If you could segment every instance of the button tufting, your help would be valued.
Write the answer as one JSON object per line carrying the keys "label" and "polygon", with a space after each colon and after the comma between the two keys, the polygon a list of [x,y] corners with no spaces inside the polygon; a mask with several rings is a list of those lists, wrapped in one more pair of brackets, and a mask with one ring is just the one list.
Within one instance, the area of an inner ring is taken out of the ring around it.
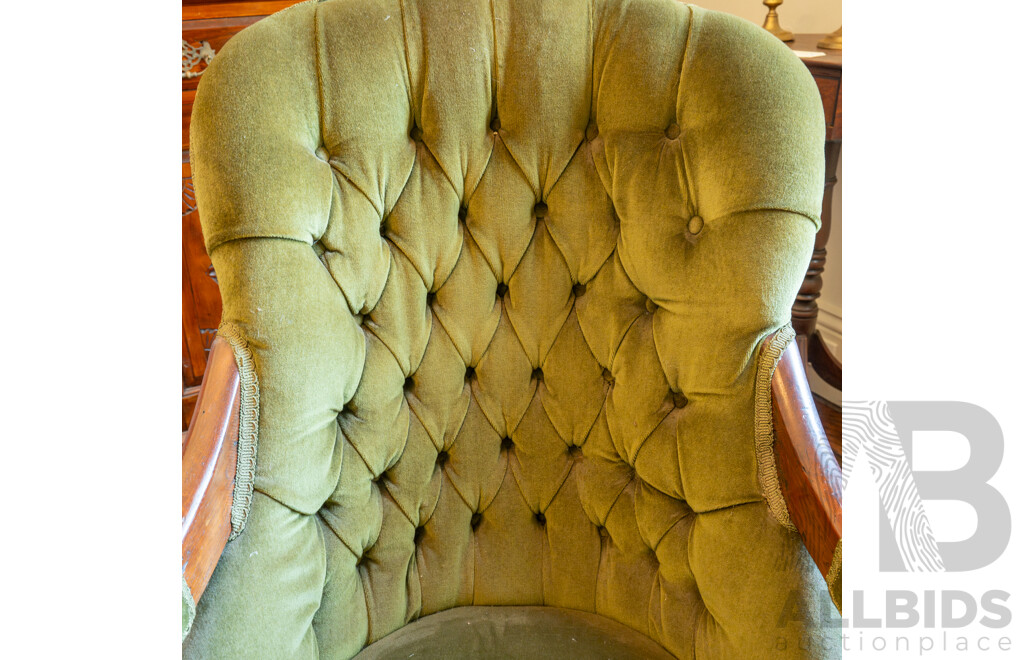
{"label": "button tufting", "polygon": [[410,376],[405,379],[403,387],[405,391],[410,391],[412,388],[414,383],[412,377]]}
{"label": "button tufting", "polygon": [[535,519],[541,526],[546,525],[546,518],[543,512],[539,512],[535,514]]}
{"label": "button tufting", "polygon": [[493,132],[497,132],[500,130],[501,126],[500,118],[496,115],[491,119],[490,127]]}
{"label": "button tufting", "polygon": [[576,283],[572,288],[573,295],[578,298],[584,294],[586,290],[586,285],[581,283]]}
{"label": "button tufting", "polygon": [[572,459],[576,459],[582,455],[582,449],[577,445],[571,445],[568,449],[568,453]]}
{"label": "button tufting", "polygon": [[537,368],[532,371],[531,378],[538,381],[538,382],[542,382],[544,378],[543,372],[541,368]]}
{"label": "button tufting", "polygon": [[470,366],[466,366],[465,379],[468,381],[475,379],[475,369]]}
{"label": "button tufting", "polygon": [[380,234],[382,237],[386,235],[388,229],[387,225],[388,219],[384,218],[381,222],[379,229]]}
{"label": "button tufting", "polygon": [[591,120],[586,129],[586,137],[587,141],[591,141],[595,140],[598,136],[598,128],[595,122]]}
{"label": "button tufting", "polygon": [[428,307],[433,305],[434,301],[435,303],[436,296],[435,292],[431,291],[426,294],[426,303]]}
{"label": "button tufting", "polygon": [[609,534],[606,527],[602,526],[598,526],[597,529],[600,538],[605,539],[609,538]]}
{"label": "button tufting", "polygon": [[415,528],[413,540],[415,544],[419,544],[422,540],[425,533],[425,529],[422,525]]}
{"label": "button tufting", "polygon": [[614,377],[609,369],[605,368],[602,372],[602,376],[604,380],[610,384],[614,384]]}
{"label": "button tufting", "polygon": [[540,219],[544,218],[547,214],[548,210],[548,205],[544,202],[540,202],[535,205],[533,213],[536,218]]}
{"label": "button tufting", "polygon": [[470,520],[470,525],[473,530],[478,528],[482,520],[482,516],[479,512],[475,512],[472,516]]}
{"label": "button tufting", "polygon": [[675,408],[683,408],[688,404],[688,400],[686,396],[681,392],[672,391],[672,398],[673,404]]}
{"label": "button tufting", "polygon": [[423,138],[423,131],[419,126],[414,124],[410,134],[411,139],[416,142],[421,142]]}
{"label": "button tufting", "polygon": [[645,303],[645,307],[648,314],[654,314],[657,309],[657,306],[652,299],[647,299]]}
{"label": "button tufting", "polygon": [[674,140],[679,137],[680,133],[680,127],[676,123],[672,123],[666,128],[665,134],[668,139]]}
{"label": "button tufting", "polygon": [[438,453],[436,461],[437,465],[443,468],[449,459],[449,455],[447,451],[443,450]]}
{"label": "button tufting", "polygon": [[458,218],[460,222],[465,222],[467,217],[467,208],[461,205],[458,212]]}
{"label": "button tufting", "polygon": [[504,451],[511,451],[514,446],[513,442],[511,438],[506,436],[501,439],[501,449]]}
{"label": "button tufting", "polygon": [[694,215],[689,221],[687,227],[689,233],[695,235],[700,233],[704,227],[704,222],[702,217],[698,215]]}
{"label": "button tufting", "polygon": [[507,294],[508,290],[508,286],[504,283],[498,283],[496,290],[496,297],[503,298]]}

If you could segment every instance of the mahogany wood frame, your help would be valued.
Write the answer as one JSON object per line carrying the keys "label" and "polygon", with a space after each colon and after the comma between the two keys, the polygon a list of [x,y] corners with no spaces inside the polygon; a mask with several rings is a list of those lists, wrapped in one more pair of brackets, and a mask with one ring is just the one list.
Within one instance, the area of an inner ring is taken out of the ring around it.
{"label": "mahogany wood frame", "polygon": [[836,547],[842,536],[842,480],[841,471],[821,423],[807,379],[797,341],[792,341],[783,354],[772,377],[772,398],[773,418],[776,437],[773,448],[781,490],[791,519],[822,575],[828,575]]}
{"label": "mahogany wood frame", "polygon": [[226,340],[218,337],[213,341],[205,373],[189,428],[183,438],[182,453],[182,573],[197,603],[206,587],[231,533],[231,513],[236,466],[240,405],[240,377],[232,348]]}
{"label": "mahogany wood frame", "polygon": [[[182,571],[196,602],[200,599],[231,533],[231,508],[236,467],[240,397],[240,377],[230,344],[218,337],[213,344],[193,417],[182,448]],[[828,573],[842,529],[842,503],[841,472],[819,419],[805,374],[797,343],[793,341],[784,352],[772,378],[772,404],[776,438],[774,452],[781,489],[792,521],[823,576]]]}

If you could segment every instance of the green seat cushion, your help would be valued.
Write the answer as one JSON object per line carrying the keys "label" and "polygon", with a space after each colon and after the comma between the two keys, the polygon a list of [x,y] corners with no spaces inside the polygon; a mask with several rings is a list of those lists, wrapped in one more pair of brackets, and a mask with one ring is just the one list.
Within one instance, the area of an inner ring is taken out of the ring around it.
{"label": "green seat cushion", "polygon": [[641,658],[651,660],[672,659],[672,655],[648,637],[626,626],[596,614],[556,607],[520,606],[489,607],[467,606],[452,609],[420,619],[370,645],[355,657],[359,660],[381,660],[411,657],[429,659],[471,658],[478,659],[523,658],[537,659],[598,658],[613,660]]}

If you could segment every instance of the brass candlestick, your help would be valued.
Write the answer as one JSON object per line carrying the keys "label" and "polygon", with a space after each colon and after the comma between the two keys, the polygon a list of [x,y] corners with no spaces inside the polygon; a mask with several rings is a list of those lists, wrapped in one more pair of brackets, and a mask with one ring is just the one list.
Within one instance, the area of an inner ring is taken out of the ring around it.
{"label": "brass candlestick", "polygon": [[841,50],[842,48],[842,28],[840,25],[840,28],[826,36],[822,40],[817,43],[817,48]]}
{"label": "brass candlestick", "polygon": [[783,0],[763,0],[763,4],[768,7],[769,10],[762,27],[784,42],[794,41],[794,37],[793,33],[782,28],[779,22],[778,15],[775,8],[782,4]]}

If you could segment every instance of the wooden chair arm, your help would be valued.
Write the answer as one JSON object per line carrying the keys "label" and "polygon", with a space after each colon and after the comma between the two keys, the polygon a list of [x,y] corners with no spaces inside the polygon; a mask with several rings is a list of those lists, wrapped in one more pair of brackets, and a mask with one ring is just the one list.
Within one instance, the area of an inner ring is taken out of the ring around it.
{"label": "wooden chair arm", "polygon": [[772,403],[775,432],[774,454],[781,488],[792,521],[823,576],[828,574],[837,545],[842,536],[842,482],[841,471],[821,424],[808,383],[798,347],[794,340],[784,352],[772,377]]}
{"label": "wooden chair arm", "polygon": [[198,602],[206,587],[231,533],[231,509],[236,468],[240,404],[240,377],[231,346],[227,341],[218,337],[213,342],[193,416],[182,446],[182,573],[191,591],[194,601]]}

